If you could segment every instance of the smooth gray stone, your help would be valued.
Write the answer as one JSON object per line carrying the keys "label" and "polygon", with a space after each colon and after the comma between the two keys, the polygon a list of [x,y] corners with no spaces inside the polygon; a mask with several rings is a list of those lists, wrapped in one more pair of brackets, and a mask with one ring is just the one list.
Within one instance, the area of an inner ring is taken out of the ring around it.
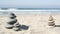
{"label": "smooth gray stone", "polygon": [[21,29],[26,30],[30,29],[29,28],[29,26],[23,25],[22,24]]}
{"label": "smooth gray stone", "polygon": [[14,28],[13,27],[13,25],[9,25],[9,24],[5,26],[5,28],[10,29]]}
{"label": "smooth gray stone", "polygon": [[16,31],[20,31],[21,29],[21,25],[19,23],[15,23],[14,26],[13,30]]}
{"label": "smooth gray stone", "polygon": [[14,27],[13,30],[15,31],[19,31],[20,29],[21,28]]}
{"label": "smooth gray stone", "polygon": [[13,19],[17,17],[16,16],[14,13],[9,13],[9,18]]}
{"label": "smooth gray stone", "polygon": [[22,26],[17,22],[14,24],[14,27],[18,27],[18,28]]}
{"label": "smooth gray stone", "polygon": [[10,19],[6,22],[11,25],[12,25],[17,22],[17,19]]}

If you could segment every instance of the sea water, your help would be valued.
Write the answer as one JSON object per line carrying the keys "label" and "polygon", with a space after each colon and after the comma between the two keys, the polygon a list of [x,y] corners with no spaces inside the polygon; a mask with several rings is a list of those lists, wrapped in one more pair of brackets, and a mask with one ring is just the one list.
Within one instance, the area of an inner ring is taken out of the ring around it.
{"label": "sea water", "polygon": [[7,15],[11,12],[15,13],[16,14],[60,14],[60,8],[20,8],[13,10],[9,10],[5,8],[4,8],[0,10],[0,17],[2,15],[6,16]]}

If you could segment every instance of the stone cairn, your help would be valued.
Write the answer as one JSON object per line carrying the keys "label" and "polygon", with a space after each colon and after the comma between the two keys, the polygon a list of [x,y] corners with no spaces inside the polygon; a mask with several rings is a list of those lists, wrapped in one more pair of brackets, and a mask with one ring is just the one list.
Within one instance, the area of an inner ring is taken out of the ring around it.
{"label": "stone cairn", "polygon": [[9,18],[6,24],[6,28],[9,29],[13,29],[14,31],[18,31],[22,29],[26,29],[24,30],[28,29],[28,26],[23,25],[25,26],[19,24],[17,21],[16,16],[14,13],[10,13],[9,16]]}
{"label": "stone cairn", "polygon": [[53,22],[55,22],[52,16],[49,17],[48,25],[51,26],[55,26],[55,23]]}
{"label": "stone cairn", "polygon": [[14,13],[10,13],[9,15],[9,19],[6,25],[7,30],[8,29],[12,29],[13,27],[13,30],[18,31],[20,28],[19,29],[20,25],[17,21],[16,16]]}

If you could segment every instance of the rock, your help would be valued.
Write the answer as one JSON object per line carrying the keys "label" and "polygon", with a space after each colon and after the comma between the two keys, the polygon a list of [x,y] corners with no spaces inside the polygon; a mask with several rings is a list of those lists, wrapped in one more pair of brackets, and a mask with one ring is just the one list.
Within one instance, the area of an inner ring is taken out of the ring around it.
{"label": "rock", "polygon": [[49,21],[49,23],[54,23],[54,21]]}
{"label": "rock", "polygon": [[11,25],[12,25],[17,22],[17,19],[9,19],[7,23]]}
{"label": "rock", "polygon": [[17,17],[15,16],[10,16],[9,18],[13,19]]}
{"label": "rock", "polygon": [[21,25],[19,23],[15,23],[14,26],[13,30],[16,31],[22,30],[21,29]]}
{"label": "rock", "polygon": [[26,30],[30,29],[29,28],[29,26],[23,25],[22,24],[21,29]]}
{"label": "rock", "polygon": [[16,27],[14,27],[13,30],[15,31],[19,31],[20,29]]}
{"label": "rock", "polygon": [[54,26],[55,25],[54,21],[55,22],[52,16],[49,17],[48,25],[50,26]]}
{"label": "rock", "polygon": [[48,23],[49,26],[54,26],[56,24],[54,23]]}
{"label": "rock", "polygon": [[6,25],[7,30],[8,29],[12,29],[13,27],[13,25]]}
{"label": "rock", "polygon": [[14,26],[15,27],[19,27],[22,26],[18,23],[15,23]]}
{"label": "rock", "polygon": [[10,13],[9,16],[9,18],[13,19],[17,17],[16,16],[14,13]]}
{"label": "rock", "polygon": [[53,17],[51,15],[49,18],[49,21],[52,21],[53,19]]}

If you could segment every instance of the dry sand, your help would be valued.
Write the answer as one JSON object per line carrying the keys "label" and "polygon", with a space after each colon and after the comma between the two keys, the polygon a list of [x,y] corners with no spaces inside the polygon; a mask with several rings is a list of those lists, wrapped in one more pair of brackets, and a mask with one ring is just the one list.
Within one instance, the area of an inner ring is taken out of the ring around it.
{"label": "dry sand", "polygon": [[[8,16],[0,16],[0,34],[60,34],[60,27],[51,27],[47,25],[48,23],[48,21],[49,15],[45,15],[35,14],[28,15],[26,14],[24,15],[17,15],[18,22],[22,25],[22,24],[25,25],[29,26],[29,29],[28,30],[16,31],[12,30],[14,29],[6,29],[5,26],[6,21],[8,21],[7,18],[8,20]],[[60,15],[59,14],[57,15],[52,15],[55,21],[55,23],[59,25],[60,23]]]}

